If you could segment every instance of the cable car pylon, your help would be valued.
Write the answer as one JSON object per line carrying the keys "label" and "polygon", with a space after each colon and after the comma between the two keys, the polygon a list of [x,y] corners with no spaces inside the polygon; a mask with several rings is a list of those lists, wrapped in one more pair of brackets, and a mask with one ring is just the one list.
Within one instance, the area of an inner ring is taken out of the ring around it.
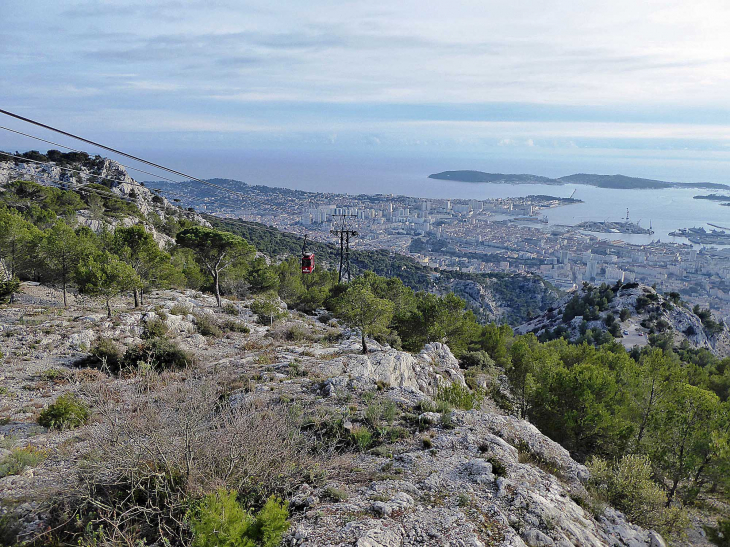
{"label": "cable car pylon", "polygon": [[338,283],[342,283],[343,279],[343,274],[346,275],[348,284],[351,280],[350,253],[350,237],[356,237],[359,235],[358,231],[349,229],[346,219],[351,218],[357,218],[357,215],[347,214],[333,215],[333,217],[341,217],[341,227],[338,229],[332,229],[330,233],[339,237],[340,243],[340,257],[339,268]]}

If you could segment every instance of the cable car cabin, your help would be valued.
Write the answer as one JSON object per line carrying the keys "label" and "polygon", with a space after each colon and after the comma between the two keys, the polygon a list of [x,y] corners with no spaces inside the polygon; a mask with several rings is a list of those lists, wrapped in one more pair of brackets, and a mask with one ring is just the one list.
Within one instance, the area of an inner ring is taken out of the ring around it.
{"label": "cable car cabin", "polygon": [[302,273],[308,274],[313,272],[315,268],[315,257],[314,253],[310,252],[306,252],[302,254],[301,263],[301,267]]}

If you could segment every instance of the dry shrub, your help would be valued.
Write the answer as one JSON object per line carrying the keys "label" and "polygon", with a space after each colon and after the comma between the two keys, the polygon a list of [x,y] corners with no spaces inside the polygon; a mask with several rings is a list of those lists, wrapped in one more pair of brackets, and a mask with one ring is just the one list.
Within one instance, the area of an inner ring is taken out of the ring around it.
{"label": "dry shrub", "polygon": [[[98,386],[96,407],[100,416],[99,423],[90,430],[90,446],[94,447],[92,454],[80,461],[75,485],[67,490],[63,507],[56,503],[57,522],[66,522],[61,539],[75,541],[91,530],[104,530],[105,540],[112,544],[133,545],[140,541],[150,544],[166,538],[174,544],[190,542],[190,534],[185,518],[190,502],[223,488],[237,491],[248,507],[257,507],[271,494],[289,495],[299,483],[300,479],[315,462],[309,458],[306,442],[284,408],[253,397],[234,401],[220,400],[216,381],[190,378],[183,382],[173,382],[161,377],[157,390],[145,394],[120,392],[102,384]],[[74,513],[81,518],[67,518]]]}
{"label": "dry shrub", "polygon": [[298,323],[290,323],[286,324],[280,324],[273,327],[269,331],[268,336],[278,341],[303,342],[301,341],[315,342],[320,340],[323,337],[315,331],[312,327]]}

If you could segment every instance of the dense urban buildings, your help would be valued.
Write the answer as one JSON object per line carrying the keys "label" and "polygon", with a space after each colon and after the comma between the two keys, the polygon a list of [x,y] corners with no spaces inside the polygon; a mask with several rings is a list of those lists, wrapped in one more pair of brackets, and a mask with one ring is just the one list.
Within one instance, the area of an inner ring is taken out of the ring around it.
{"label": "dense urban buildings", "polygon": [[[680,293],[690,303],[711,308],[718,317],[730,320],[730,249],[672,242],[653,242],[641,245],[631,244],[609,235],[596,236],[572,226],[550,224],[547,215],[553,207],[570,207],[575,200],[542,196],[481,200],[424,199],[393,195],[353,195],[308,192],[248,185],[232,181],[224,181],[250,196],[250,201],[217,192],[203,194],[198,190],[180,193],[179,185],[174,190],[183,203],[202,212],[260,222],[322,241],[333,241],[330,230],[344,222],[358,230],[360,237],[352,242],[355,248],[371,249],[382,248],[410,255],[430,267],[475,272],[536,272],[561,289],[569,290],[585,282],[608,283],[637,281],[656,286],[659,291]],[[154,182],[165,192],[167,186]]]}

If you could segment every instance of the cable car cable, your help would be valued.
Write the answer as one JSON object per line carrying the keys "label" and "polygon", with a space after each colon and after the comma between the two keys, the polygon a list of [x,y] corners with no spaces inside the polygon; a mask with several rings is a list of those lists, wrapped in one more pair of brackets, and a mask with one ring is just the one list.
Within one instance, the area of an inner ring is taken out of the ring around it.
{"label": "cable car cable", "polygon": [[86,143],[140,162],[189,179],[211,187],[218,188],[224,191],[249,199],[245,194],[224,187],[210,182],[164,166],[139,157],[85,138],[28,118],[13,113],[0,108],[0,113],[25,122],[50,130]]}
{"label": "cable car cable", "polygon": [[[249,202],[277,210],[278,208],[269,204],[260,201],[240,192],[212,183],[184,175],[181,175],[192,180],[177,181],[164,176],[116,162],[116,160],[112,160],[123,167],[137,171],[177,184],[191,184],[194,182],[203,183],[220,191],[226,193],[230,193],[248,200]],[[89,153],[84,151],[76,149],[38,137],[12,129],[0,125],[0,128],[18,134],[41,141],[73,151],[83,153]],[[44,163],[37,160],[32,160],[28,158],[2,153],[5,155],[20,159],[24,161],[32,161],[36,163]],[[119,152],[117,153],[136,159],[136,157]],[[63,168],[52,162],[45,162],[53,165],[61,169]],[[153,163],[140,159],[140,161],[154,165]],[[163,167],[161,168],[177,173],[176,171]],[[6,111],[0,110],[1,113],[7,113]],[[77,171],[83,174],[87,174],[82,171]],[[84,139],[85,142],[91,142]],[[101,175],[92,175],[96,177]],[[111,180],[109,177],[103,177]],[[127,182],[125,181],[116,181],[119,182]],[[65,135],[66,133],[61,131]]]}
{"label": "cable car cable", "polygon": [[[0,125],[0,129],[15,133],[23,136],[50,144],[75,152],[87,154],[89,153],[87,152],[64,145],[32,135],[6,127]],[[164,180],[175,183],[187,183],[192,182],[187,180],[181,181],[177,181],[152,172],[147,171],[131,166],[120,163],[115,160],[112,160],[120,166],[152,176]]]}

